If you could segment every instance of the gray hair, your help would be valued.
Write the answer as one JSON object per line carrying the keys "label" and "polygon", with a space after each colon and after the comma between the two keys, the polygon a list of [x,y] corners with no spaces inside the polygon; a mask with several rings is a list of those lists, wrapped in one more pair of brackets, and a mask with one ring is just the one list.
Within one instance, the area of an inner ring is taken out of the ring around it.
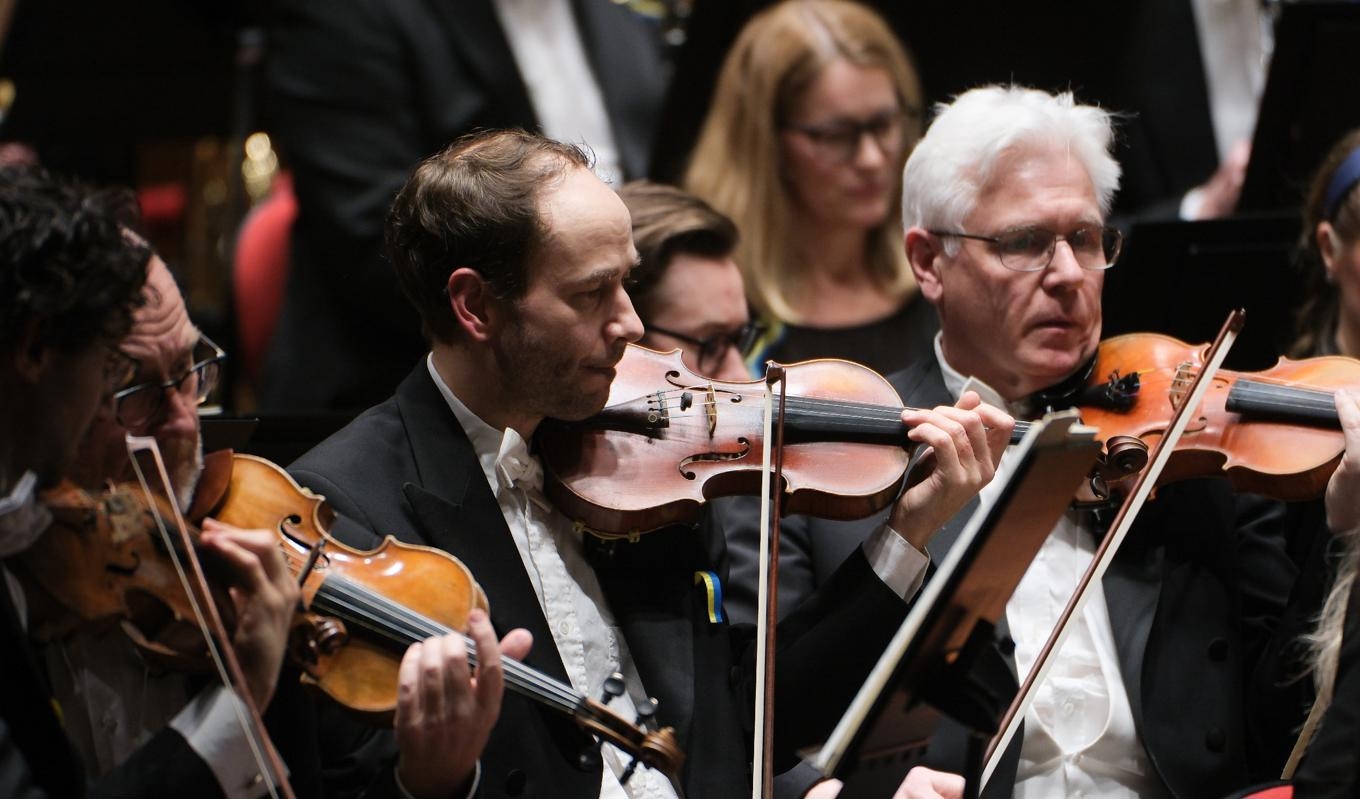
{"label": "gray hair", "polygon": [[903,229],[915,227],[957,229],[975,208],[1003,153],[1026,147],[1065,147],[1081,161],[1092,181],[1102,215],[1107,215],[1119,185],[1120,167],[1111,154],[1113,130],[1111,113],[1094,106],[1078,105],[1069,91],[1054,96],[1043,91],[1015,86],[992,85],[971,90],[957,96],[952,103],[937,105],[936,117],[910,157],[904,169],[903,198]]}

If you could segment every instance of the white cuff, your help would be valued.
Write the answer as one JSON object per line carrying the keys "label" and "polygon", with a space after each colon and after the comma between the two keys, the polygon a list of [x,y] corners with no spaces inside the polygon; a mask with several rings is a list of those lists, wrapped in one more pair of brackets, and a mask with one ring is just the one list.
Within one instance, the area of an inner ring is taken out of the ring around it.
{"label": "white cuff", "polygon": [[260,767],[252,753],[248,739],[239,719],[248,717],[248,711],[241,705],[239,718],[235,705],[240,702],[234,693],[220,686],[212,686],[200,692],[171,720],[170,726],[181,734],[196,753],[203,759],[215,776],[227,799],[255,799],[268,793]]}
{"label": "white cuff", "polygon": [[[472,799],[476,794],[479,786],[481,775],[481,768],[480,759],[475,763],[473,779],[467,792],[463,795],[462,799]],[[393,769],[393,775],[396,787],[400,795],[403,799],[416,799],[402,783],[396,766],[394,764]]]}
{"label": "white cuff", "polygon": [[921,589],[929,562],[929,556],[911,545],[888,525],[884,524],[863,543],[864,552],[875,574],[892,590],[905,600],[909,600]]}
{"label": "white cuff", "polygon": [[1184,221],[1194,221],[1198,219],[1200,210],[1203,203],[1204,188],[1197,187],[1186,192],[1179,206],[1178,213],[1179,218]]}

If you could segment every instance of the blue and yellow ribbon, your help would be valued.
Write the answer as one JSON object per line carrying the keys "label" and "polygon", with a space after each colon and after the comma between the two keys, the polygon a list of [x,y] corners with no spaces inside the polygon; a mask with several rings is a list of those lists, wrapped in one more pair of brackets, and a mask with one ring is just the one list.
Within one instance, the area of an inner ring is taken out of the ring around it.
{"label": "blue and yellow ribbon", "polygon": [[704,583],[707,596],[708,619],[711,624],[719,624],[725,621],[722,606],[722,589],[719,576],[713,571],[695,571],[695,584]]}

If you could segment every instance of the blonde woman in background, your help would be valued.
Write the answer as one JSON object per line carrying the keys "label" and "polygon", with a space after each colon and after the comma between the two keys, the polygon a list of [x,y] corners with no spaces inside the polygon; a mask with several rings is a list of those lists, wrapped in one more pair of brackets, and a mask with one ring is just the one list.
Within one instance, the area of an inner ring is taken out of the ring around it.
{"label": "blonde woman in background", "polygon": [[817,357],[849,357],[884,373],[902,369],[920,357],[929,356],[938,323],[933,308],[920,297],[903,253],[900,209],[902,165],[921,133],[921,87],[905,51],[885,22],[870,9],[848,0],[788,0],[758,14],[744,28],[723,66],[712,105],[684,180],[687,188],[733,219],[743,234],[737,254],[752,307],[772,333],[754,358],[792,362]]}

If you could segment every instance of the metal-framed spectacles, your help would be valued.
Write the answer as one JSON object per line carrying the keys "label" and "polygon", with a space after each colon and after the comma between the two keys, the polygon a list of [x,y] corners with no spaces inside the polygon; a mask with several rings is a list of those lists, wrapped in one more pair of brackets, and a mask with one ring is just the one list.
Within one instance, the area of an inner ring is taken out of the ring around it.
{"label": "metal-framed spectacles", "polygon": [[976,240],[989,243],[1004,267],[1017,272],[1039,272],[1050,266],[1055,255],[1057,242],[1062,241],[1067,243],[1078,265],[1085,269],[1094,271],[1105,270],[1114,265],[1122,249],[1122,232],[1115,227],[1086,225],[1061,235],[1039,227],[1025,227],[1009,230],[990,236],[951,231],[927,231],[936,236]]}
{"label": "metal-framed spectacles", "polygon": [[735,348],[744,360],[750,355],[766,329],[765,325],[758,322],[750,321],[733,331],[720,332],[702,339],[650,324],[644,324],[649,332],[664,334],[693,347],[697,348],[697,361],[700,371],[707,373],[721,365],[722,359],[729,348]]}
{"label": "metal-framed spectacles", "polygon": [[157,417],[164,405],[166,392],[170,390],[193,398],[195,405],[201,405],[217,385],[221,374],[221,365],[227,354],[207,336],[201,336],[194,350],[195,361],[191,367],[178,377],[159,382],[146,382],[116,391],[112,397],[116,418],[121,425],[130,429],[142,427]]}

